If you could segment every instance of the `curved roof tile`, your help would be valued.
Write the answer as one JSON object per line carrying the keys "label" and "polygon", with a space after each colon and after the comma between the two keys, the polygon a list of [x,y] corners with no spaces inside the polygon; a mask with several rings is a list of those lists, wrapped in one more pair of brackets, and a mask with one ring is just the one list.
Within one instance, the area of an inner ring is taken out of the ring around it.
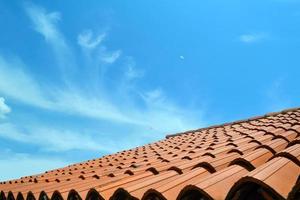
{"label": "curved roof tile", "polygon": [[166,136],[166,139],[150,144],[94,159],[38,174],[4,182],[0,182],[0,200],[100,200],[109,199],[113,200],[132,199],[155,200],[186,200],[191,198],[214,199],[290,199],[300,198],[300,108],[295,108],[248,119]]}

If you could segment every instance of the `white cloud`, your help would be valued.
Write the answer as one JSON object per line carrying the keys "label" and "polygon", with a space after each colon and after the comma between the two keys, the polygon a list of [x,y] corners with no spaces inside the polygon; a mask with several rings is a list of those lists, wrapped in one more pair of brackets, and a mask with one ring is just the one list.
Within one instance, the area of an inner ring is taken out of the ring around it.
{"label": "white cloud", "polygon": [[[124,75],[125,81],[130,81],[135,79],[142,78],[144,75],[144,71],[136,67],[136,63],[134,59],[132,57],[128,56],[125,59],[125,63],[124,68],[125,66],[125,71]],[[127,82],[126,82],[126,84],[131,84]]]}
{"label": "white cloud", "polygon": [[33,4],[27,4],[26,9],[27,13],[32,21],[34,26],[34,29],[38,32],[44,36],[47,41],[55,40],[59,38],[61,34],[57,30],[56,24],[60,19],[60,13],[58,12],[52,12],[48,13],[41,7],[39,7]]}
{"label": "white cloud", "polygon": [[[28,68],[19,61],[15,59],[8,60],[4,59],[0,56],[0,93],[4,94],[9,97],[13,98],[26,104],[59,112],[68,113],[90,117],[98,119],[103,119],[122,122],[128,122],[133,121],[119,111],[118,106],[113,105],[110,101],[103,97],[107,95],[97,96],[87,96],[87,94],[82,93],[75,89],[62,88],[58,89],[54,87],[49,86],[49,88],[44,87],[42,88],[38,82],[33,79],[30,75],[23,70],[23,68]],[[22,93],[20,92],[20,88],[26,89],[26,92]],[[19,77],[16,80],[15,77]]]}
{"label": "white cloud", "polygon": [[106,37],[106,33],[99,34],[97,37],[96,35],[93,39],[94,34],[92,30],[86,30],[79,34],[77,39],[78,41],[78,43],[81,47],[89,49],[93,49],[99,45],[104,39]]}
{"label": "white cloud", "polygon": [[[168,99],[168,98],[160,88],[151,91],[145,92],[142,96],[147,106],[147,112],[145,112],[145,117],[142,117],[144,121],[148,122],[147,126],[150,126],[159,133],[163,132],[164,133],[168,132],[169,133],[174,133],[174,132],[187,130],[201,127],[206,123],[200,119],[202,119],[202,113],[198,110],[194,112],[188,109],[183,109]],[[199,117],[197,120],[196,116]]]}
{"label": "white cloud", "polygon": [[2,97],[0,97],[0,118],[5,118],[6,114],[10,113],[11,112],[11,108],[5,103],[5,99]]}
{"label": "white cloud", "polygon": [[146,92],[143,96],[144,100],[148,103],[158,102],[156,101],[163,99],[163,97],[162,90],[158,88],[157,89],[150,91]]}
{"label": "white cloud", "polygon": [[269,36],[265,33],[251,33],[247,34],[243,34],[239,36],[239,40],[244,43],[252,43],[260,41],[267,38]]}
{"label": "white cloud", "polygon": [[38,145],[43,147],[43,150],[47,151],[58,152],[62,151],[75,150],[79,150],[106,151],[110,150],[109,147],[104,147],[100,145],[91,136],[86,134],[82,132],[77,134],[75,131],[65,130],[60,130],[42,126],[29,126],[24,125],[20,128],[21,127],[17,127],[23,124],[16,125],[6,122],[8,123],[0,123],[0,137],[15,141]]}
{"label": "white cloud", "polygon": [[113,103],[106,99],[104,94],[99,96],[95,95],[93,96],[89,96],[77,90],[62,90],[56,94],[58,98],[56,100],[54,109],[60,110],[64,112],[81,115],[98,119],[111,120],[109,121],[122,122],[133,123],[135,122],[121,112],[118,106],[114,105]]}
{"label": "white cloud", "polygon": [[[191,116],[183,116],[187,113],[193,113],[188,110],[184,111],[177,106],[164,95],[158,96],[154,102],[153,99],[154,91],[148,93],[141,90],[130,84],[131,90],[138,94],[144,94],[142,100],[146,102],[147,108],[141,108],[137,105],[124,105],[125,102],[117,101],[112,101],[115,99],[122,99],[122,96],[131,96],[123,93],[118,97],[113,91],[105,89],[105,81],[103,84],[104,90],[100,90],[84,92],[77,89],[76,85],[70,85],[66,88],[54,89],[50,87],[48,92],[44,87],[42,90],[37,82],[28,82],[29,88],[35,88],[32,92],[31,96],[22,100],[32,99],[31,103],[42,102],[42,105],[36,104],[44,108],[62,112],[91,117],[93,118],[139,125],[148,127],[150,124],[161,132],[165,130],[174,130],[193,127]],[[78,44],[85,48],[92,49],[99,55],[102,63],[113,64],[121,55],[121,50],[113,51],[109,51],[102,43],[107,34],[94,35],[93,30],[86,30],[78,35]],[[30,9],[29,12],[33,22],[39,27],[41,23],[35,23],[35,17],[39,16],[46,19],[48,25],[54,29],[58,36],[54,42],[56,43],[64,38],[54,23],[52,15],[57,16],[54,14],[49,14],[41,8],[33,6],[34,9]],[[125,79],[130,80],[143,76],[143,73],[136,69],[134,60],[130,58],[131,62],[127,63],[128,70],[124,75]],[[127,81],[125,87],[121,80],[119,86],[121,90],[127,91],[126,89],[131,82]],[[159,119],[166,118],[170,123],[164,127],[162,121],[155,121],[154,118]],[[184,120],[183,117],[188,117],[190,120]],[[32,80],[29,74],[27,80]],[[97,76],[90,78],[98,80]],[[95,60],[99,59],[96,55]],[[151,117],[145,117],[149,114]],[[98,65],[97,62],[92,64]],[[53,18],[57,20],[59,17]],[[65,47],[65,50],[70,49]],[[105,69],[102,70],[105,74]]]}
{"label": "white cloud", "polygon": [[110,64],[114,63],[120,56],[122,52],[120,51],[122,50],[115,50],[117,51],[107,52],[107,51],[102,53],[101,57],[99,58],[104,62]]}
{"label": "white cloud", "polygon": [[61,14],[58,12],[48,12],[43,8],[30,3],[26,3],[25,6],[25,10],[31,21],[33,26],[34,30],[41,34],[50,45],[54,52],[55,56],[58,61],[58,64],[63,73],[63,76],[66,76],[66,74],[71,73],[71,70],[76,67],[72,53],[72,52],[67,43],[63,35],[59,30],[58,23],[61,19]]}
{"label": "white cloud", "polygon": [[[5,95],[26,103],[37,106],[45,108],[49,108],[50,106],[49,104],[50,102],[46,100],[42,91],[42,90],[37,82],[22,69],[27,67],[19,60],[14,58],[12,59],[4,59],[0,54],[0,92]],[[26,92],[20,92],[20,90],[26,90]]]}
{"label": "white cloud", "polygon": [[[136,133],[131,136],[122,129],[118,136],[124,138],[121,143],[110,137],[110,132],[103,138],[101,134],[89,133],[81,130],[75,131],[71,129],[48,127],[33,122],[24,124],[9,122],[0,124],[0,137],[15,141],[42,146],[44,151],[67,151],[77,149],[84,150],[112,152],[141,143],[144,138],[160,138],[169,133],[200,127],[205,124],[202,120],[202,114],[200,109],[189,109],[179,105],[167,96],[161,88],[146,91],[138,87],[132,80],[143,76],[144,72],[137,69],[133,57],[130,62],[123,65],[127,69],[120,79],[115,79],[116,91],[107,86],[105,80],[101,86],[95,87],[89,85],[89,81],[98,83],[99,74],[96,73],[87,80],[83,71],[77,67],[72,49],[67,43],[64,36],[57,27],[62,16],[57,12],[48,12],[44,9],[28,3],[26,10],[35,30],[44,37],[46,42],[53,48],[58,64],[63,68],[70,65],[81,76],[73,77],[71,71],[61,70],[62,75],[68,84],[63,84],[58,87],[50,84],[44,84],[27,71],[29,67],[16,58],[8,59],[0,55],[0,94],[17,102],[59,113],[92,118],[104,122],[108,121],[117,124],[121,124]],[[95,65],[111,64],[121,57],[121,50],[109,51],[102,43],[105,36],[101,34],[97,36],[90,31],[78,35],[78,44],[92,51],[87,51],[95,62],[87,66],[88,70],[93,72]],[[21,158],[18,164],[23,163],[27,166],[34,165],[39,162],[44,166],[48,166],[49,163],[42,159],[31,159]],[[0,171],[5,171],[9,164],[1,165],[4,161],[0,160]],[[7,159],[6,163],[17,163],[14,159]],[[82,82],[87,84],[86,88],[82,88]],[[55,164],[61,162],[54,159]],[[130,86],[130,90],[123,89]],[[71,80],[76,79],[77,83]],[[122,94],[117,92],[122,90]]]}
{"label": "white cloud", "polygon": [[[0,82],[0,92],[12,98],[21,102],[42,108],[58,112],[89,117],[101,120],[106,120],[114,122],[119,122],[149,127],[150,125],[160,131],[160,133],[165,131],[180,130],[203,125],[198,119],[198,123],[192,124],[192,115],[188,116],[186,114],[190,110],[182,110],[168,99],[163,93],[162,90],[154,90],[150,92],[143,92],[136,88],[135,87],[136,93],[143,94],[142,99],[146,102],[147,108],[141,108],[136,105],[130,106],[123,103],[111,101],[116,97],[113,91],[105,92],[104,91],[96,93],[90,90],[91,95],[75,88],[62,88],[58,89],[50,86],[43,88],[27,73],[21,68],[26,68],[20,62],[8,61],[0,58]],[[26,88],[26,93],[20,93],[19,88]],[[170,122],[167,127],[166,123],[162,123],[163,119]],[[182,120],[185,116],[190,120]],[[18,75],[18,79],[15,79],[16,74]],[[160,118],[162,121],[154,120]],[[122,99],[122,95],[118,98]]]}
{"label": "white cloud", "polygon": [[99,57],[100,62],[105,64],[112,64],[121,56],[122,52],[121,50],[110,51],[102,44],[107,35],[108,34],[104,32],[95,36],[93,31],[89,29],[90,30],[85,30],[80,33],[77,38],[77,40],[78,44],[84,49],[89,51],[87,53],[91,54],[90,50],[95,50]]}
{"label": "white cloud", "polygon": [[[101,89],[97,88],[82,90],[77,84],[67,80],[68,85],[62,85],[58,88],[52,85],[45,86],[26,71],[27,66],[17,59],[6,59],[0,55],[0,94],[5,94],[6,96],[23,103],[61,113],[93,118],[99,120],[104,120],[116,123],[122,123],[138,127],[140,132],[151,129],[156,131],[161,137],[163,133],[177,131],[182,131],[186,129],[199,127],[205,125],[201,118],[202,113],[200,109],[195,110],[193,109],[183,108],[167,97],[162,89],[155,89],[151,91],[145,91],[139,88],[131,81],[125,81],[127,85],[124,86],[122,81],[115,83],[123,93],[119,94],[115,91],[106,86],[104,81]],[[30,5],[27,9],[30,17],[34,23],[37,30],[49,41],[51,46],[57,46],[60,41],[64,41],[64,37],[57,28],[55,24],[59,19],[58,14],[48,13],[42,8]],[[78,144],[76,140],[80,138],[80,135],[69,131],[55,131],[49,128],[31,127],[28,131],[31,135],[19,135],[21,131],[13,125],[6,125],[11,138],[15,140],[22,137],[25,142],[30,142],[34,140],[38,141],[45,136],[38,136],[34,133],[52,133],[54,138],[59,135],[60,138],[68,137],[61,142],[66,142],[65,149],[71,149]],[[144,74],[136,69],[133,58],[131,62],[127,63],[128,71],[123,75],[123,79],[132,79],[140,77]],[[107,54],[106,48],[101,47],[101,42],[97,35],[94,39],[90,33],[85,41],[89,47],[99,48]],[[112,63],[121,55],[121,51],[116,51],[106,58],[106,62]],[[96,148],[94,143],[86,142],[87,146],[83,146],[83,148]],[[58,62],[62,65],[71,58],[58,59]],[[55,148],[63,150],[64,144],[56,144]],[[70,48],[64,43],[66,48],[58,51],[69,52]],[[136,100],[143,103],[144,107],[135,103]],[[130,86],[131,90],[129,91],[123,88]],[[90,79],[98,79],[97,74]],[[19,92],[23,87],[26,92]],[[42,20],[34,19],[37,17],[44,19]],[[51,144],[51,138],[43,138],[49,140]],[[130,98],[125,101],[124,97]],[[80,70],[80,75],[84,77]],[[74,138],[70,137],[74,134]],[[88,137],[85,141],[89,141]],[[72,142],[69,145],[68,141]],[[28,140],[23,138],[29,138]]]}
{"label": "white cloud", "polygon": [[141,78],[144,74],[144,72],[137,70],[133,65],[129,65],[126,72],[125,73],[125,77],[130,80],[138,78]]}

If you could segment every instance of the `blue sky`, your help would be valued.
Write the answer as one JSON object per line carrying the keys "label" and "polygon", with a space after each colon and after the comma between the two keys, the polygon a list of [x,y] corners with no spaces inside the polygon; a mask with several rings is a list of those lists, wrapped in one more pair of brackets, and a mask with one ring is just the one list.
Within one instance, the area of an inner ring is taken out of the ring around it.
{"label": "blue sky", "polygon": [[249,117],[300,105],[299,101],[300,47],[300,0],[202,1],[103,1],[94,0],[89,2],[83,1],[0,1],[0,146],[0,180],[41,172],[45,170],[96,157],[155,141],[164,138],[166,134]]}

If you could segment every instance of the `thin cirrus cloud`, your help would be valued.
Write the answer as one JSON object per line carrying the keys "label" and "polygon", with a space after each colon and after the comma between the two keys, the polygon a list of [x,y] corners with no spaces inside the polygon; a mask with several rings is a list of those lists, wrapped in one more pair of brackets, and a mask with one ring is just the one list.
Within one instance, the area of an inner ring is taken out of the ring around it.
{"label": "thin cirrus cloud", "polygon": [[118,51],[108,52],[103,52],[101,57],[100,59],[104,62],[110,64],[114,63],[121,55],[121,50],[116,50]]}
{"label": "thin cirrus cloud", "polygon": [[2,97],[0,97],[0,119],[3,118],[5,118],[6,115],[11,112],[11,108],[5,103],[5,99]]}
{"label": "thin cirrus cloud", "polygon": [[[48,110],[63,114],[85,117],[101,121],[109,121],[110,123],[121,124],[128,127],[134,127],[136,138],[157,138],[168,132],[180,131],[190,128],[195,128],[205,124],[201,119],[202,114],[201,110],[182,108],[170,99],[160,87],[155,87],[151,90],[145,90],[137,86],[133,80],[140,79],[146,75],[143,70],[137,68],[133,58],[131,58],[131,62],[120,63],[120,67],[124,69],[120,79],[116,80],[116,90],[112,90],[103,80],[100,88],[95,88],[88,84],[100,78],[107,78],[111,75],[106,70],[103,77],[99,77],[96,73],[87,80],[88,89],[83,90],[80,84],[86,75],[84,72],[79,71],[80,77],[71,77],[63,70],[59,71],[66,84],[45,84],[41,81],[37,81],[32,74],[27,71],[28,66],[16,57],[10,58],[0,55],[0,93],[20,103],[38,108],[43,112]],[[2,129],[7,131],[0,133],[0,137],[19,142],[31,144],[42,144],[41,140],[48,141],[49,145],[43,148],[48,151],[67,151],[75,149],[89,150],[95,150],[112,152],[124,147],[130,146],[131,140],[127,140],[127,144],[119,145],[115,138],[106,138],[104,144],[94,139],[97,135],[73,132],[71,128],[51,128],[42,125],[29,127],[19,124],[9,122],[1,125]],[[31,4],[26,4],[25,9],[35,31],[43,36],[46,42],[53,50],[58,65],[63,68],[70,63],[74,64],[73,70],[79,70],[79,65],[75,60],[76,55],[57,25],[62,19],[60,12],[48,12],[44,8]],[[121,50],[111,51],[103,44],[107,34],[96,35],[90,30],[79,33],[77,42],[83,49],[93,51],[90,58],[96,60],[97,67],[102,68],[112,64],[122,56]],[[92,71],[95,66],[90,64],[87,71]],[[26,92],[20,93],[19,88],[26,88]],[[105,144],[109,144],[115,148],[105,148]],[[137,98],[142,104],[136,103]],[[111,127],[113,133],[114,126]]]}
{"label": "thin cirrus cloud", "polygon": [[[57,64],[57,70],[62,81],[56,79],[49,83],[43,81],[43,74],[35,74],[33,68],[19,58],[23,55],[10,57],[0,54],[0,117],[7,116],[5,120],[0,120],[0,138],[10,141],[13,147],[17,144],[25,144],[30,147],[38,149],[38,152],[28,152],[37,156],[33,157],[25,153],[20,157],[17,149],[12,149],[10,158],[0,158],[1,177],[13,178],[18,174],[9,175],[6,171],[11,171],[7,168],[15,163],[23,163],[32,168],[23,169],[21,175],[36,173],[43,169],[51,168],[65,165],[68,161],[63,158],[46,157],[51,153],[56,154],[70,152],[75,150],[94,152],[110,153],[129,148],[163,137],[167,133],[200,127],[206,125],[202,118],[202,110],[184,107],[171,100],[161,86],[145,89],[136,84],[147,76],[143,68],[137,67],[134,57],[126,55],[121,49],[112,50],[105,44],[108,33],[97,33],[90,29],[85,29],[78,34],[76,44],[72,44],[59,28],[59,24],[63,22],[62,15],[58,12],[50,12],[42,7],[29,3],[24,5],[27,16],[30,20],[32,29],[39,35],[53,52],[53,59]],[[103,128],[99,125],[92,127],[83,127],[79,124],[75,127],[67,123],[63,125],[44,121],[48,118],[33,117],[37,110],[40,115],[48,113],[65,117],[69,120],[73,117],[78,120],[83,118],[87,121],[95,121],[99,124],[110,124],[108,128]],[[10,100],[20,107],[36,110],[31,115],[9,105]],[[107,79],[113,79],[114,88],[107,84]],[[80,45],[81,51],[74,50],[75,45]],[[20,88],[24,88],[25,92],[20,92]],[[2,163],[10,163],[11,165],[2,165]],[[12,172],[22,170],[18,168]],[[14,112],[9,114],[11,108]],[[112,74],[118,78],[112,78]],[[79,56],[82,60],[78,61]],[[18,162],[14,158],[19,159]]]}
{"label": "thin cirrus cloud", "polygon": [[[124,123],[133,124],[141,126],[158,126],[160,131],[174,131],[189,128],[192,124],[192,119],[186,120],[183,114],[192,114],[187,110],[181,109],[169,100],[164,94],[162,90],[160,92],[156,97],[156,101],[152,101],[154,96],[144,94],[149,94],[149,91],[136,91],[140,96],[143,101],[147,103],[145,108],[141,108],[137,106],[131,106],[119,104],[109,100],[111,93],[100,93],[91,95],[84,93],[79,89],[66,87],[58,89],[53,86],[43,87],[23,69],[24,65],[19,62],[4,59],[0,57],[0,91],[7,96],[29,105],[49,110],[88,117],[101,120],[105,120]],[[141,75],[131,66],[125,75],[133,79]],[[154,118],[150,117],[150,114],[157,119],[158,119],[165,115],[165,121],[171,122],[163,128],[162,122],[157,122]],[[20,95],[19,88],[26,88],[26,93]],[[19,79],[13,79],[17,73],[18,75]],[[162,106],[157,106],[158,99],[161,105]],[[172,123],[173,120],[177,122],[180,121],[180,123]],[[138,90],[133,84],[134,90]],[[15,65],[17,63],[20,65]]]}
{"label": "thin cirrus cloud", "polygon": [[44,145],[46,141],[47,145],[43,147],[43,151],[56,152],[66,151],[71,150],[79,150],[102,151],[112,151],[111,147],[107,147],[99,145],[96,141],[91,138],[91,135],[86,134],[82,132],[77,134],[75,131],[62,130],[50,128],[49,127],[34,125],[36,126],[23,126],[20,129],[18,126],[8,122],[0,124],[0,136],[3,138],[8,139],[19,142],[36,145]]}
{"label": "thin cirrus cloud", "polygon": [[[87,97],[87,95],[80,93],[78,90],[66,87],[62,89],[55,88],[54,86],[42,87],[29,73],[25,72],[26,65],[21,63],[19,60],[11,59],[5,59],[0,56],[0,91],[7,96],[29,105],[35,106],[40,108],[80,115],[100,119],[104,119],[122,122],[128,122],[130,121],[126,116],[122,115],[118,109],[111,103],[103,98],[99,98],[95,96],[91,96]],[[26,93],[20,93],[18,88],[26,88]],[[19,79],[14,79],[17,75]]]}
{"label": "thin cirrus cloud", "polygon": [[[147,118],[147,112],[159,115],[167,116],[169,120],[181,121],[181,123],[176,123],[167,128],[169,131],[190,127],[191,125],[188,121],[192,122],[195,120],[186,120],[178,113],[185,113],[192,114],[188,110],[185,112],[166,97],[164,97],[164,105],[158,109],[156,106],[154,109],[152,104],[148,103],[146,108],[141,108],[137,106],[131,107],[127,105],[120,106],[119,102],[114,103],[114,99],[116,95],[112,92],[100,91],[89,91],[89,94],[80,92],[75,82],[72,85],[60,90],[55,90],[59,92],[52,94],[52,100],[46,104],[53,108],[58,108],[63,111],[76,114],[81,114],[87,116],[96,118],[135,124],[149,126],[148,123],[152,126],[156,125],[151,123],[152,120]],[[78,41],[85,41],[83,48],[93,47],[93,52],[99,50],[100,57],[102,58],[103,62],[99,64],[101,69],[105,63],[113,64],[112,63],[121,56],[121,50],[113,51],[108,50],[102,43],[107,34],[95,35],[92,30],[86,31],[87,30],[81,32],[78,37]],[[125,66],[127,70],[126,75],[131,75],[131,78],[138,78],[139,70],[135,69],[135,66],[130,63]],[[30,9],[35,9],[35,11],[30,11],[37,17],[41,16],[40,11],[45,16],[53,15],[52,13],[59,13],[54,11],[49,14],[42,8],[34,6]],[[65,40],[63,34],[59,31],[57,26],[48,25],[54,30],[49,32],[54,32],[61,33],[57,35],[62,39],[57,38],[57,41]],[[141,90],[134,85],[132,85],[136,93],[141,94],[149,92]],[[61,49],[61,51],[70,51],[69,53],[64,52],[64,54],[72,54],[70,47]],[[169,107],[172,107],[172,110],[178,110],[171,114]],[[54,22],[50,20],[46,20],[50,25]],[[42,25],[34,23],[38,28]],[[97,55],[95,55],[95,60],[99,59]],[[124,87],[120,82],[119,87]],[[97,79],[97,75],[93,78]],[[109,76],[109,73],[104,75]],[[32,19],[33,22],[37,21]],[[188,125],[185,127],[184,124]]]}
{"label": "thin cirrus cloud", "polygon": [[25,3],[24,5],[26,13],[30,20],[34,30],[41,35],[42,35],[45,40],[49,45],[55,55],[56,60],[58,65],[64,76],[67,76],[67,72],[71,73],[70,72],[76,64],[75,63],[72,50],[67,43],[63,35],[59,29],[58,25],[61,20],[61,14],[58,12],[47,12],[47,10],[42,7],[36,5],[32,3]]}
{"label": "thin cirrus cloud", "polygon": [[120,57],[122,52],[121,50],[109,51],[107,50],[106,46],[105,46],[101,44],[104,40],[107,35],[105,32],[97,35],[95,35],[93,31],[89,29],[83,31],[78,35],[77,40],[78,44],[85,50],[91,51],[96,50],[100,60],[101,61],[108,64],[112,64]]}
{"label": "thin cirrus cloud", "polygon": [[99,45],[104,39],[106,37],[106,33],[103,33],[98,35],[93,38],[94,36],[94,34],[92,30],[84,30],[83,32],[79,34],[77,40],[78,40],[78,44],[82,47],[88,49],[93,49]]}
{"label": "thin cirrus cloud", "polygon": [[133,63],[129,63],[128,66],[128,68],[125,74],[125,78],[129,80],[131,80],[143,77],[144,73],[144,72],[140,70],[141,71],[136,70],[134,66],[136,65]]}
{"label": "thin cirrus cloud", "polygon": [[[32,77],[27,73],[24,70],[27,66],[22,63],[19,59],[15,58],[11,58],[7,59],[0,55],[0,89],[1,93],[9,97],[11,97],[27,104],[33,105],[44,108],[49,108],[51,107],[50,103],[44,96],[42,89]],[[26,93],[20,93],[20,88],[26,88]],[[17,79],[13,77],[18,77]]]}
{"label": "thin cirrus cloud", "polygon": [[61,16],[59,12],[52,12],[48,13],[44,8],[31,4],[28,3],[25,7],[26,12],[31,20],[35,30],[39,33],[43,35],[47,41],[61,40],[62,41],[61,35],[57,28],[57,23],[61,20]]}
{"label": "thin cirrus cloud", "polygon": [[268,38],[268,34],[264,33],[249,33],[247,34],[243,34],[239,36],[239,41],[240,41],[247,44],[255,43],[266,39]]}

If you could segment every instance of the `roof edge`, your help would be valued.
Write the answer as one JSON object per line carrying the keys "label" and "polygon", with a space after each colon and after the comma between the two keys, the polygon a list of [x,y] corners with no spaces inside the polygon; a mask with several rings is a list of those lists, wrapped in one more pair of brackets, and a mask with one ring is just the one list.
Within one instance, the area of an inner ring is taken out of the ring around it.
{"label": "roof edge", "polygon": [[244,122],[247,122],[253,120],[261,119],[266,117],[273,116],[280,114],[283,114],[288,112],[295,111],[300,109],[300,107],[294,107],[292,108],[284,109],[280,111],[276,112],[270,112],[263,115],[260,115],[248,118],[242,120],[238,120],[224,123],[220,124],[212,125],[210,126],[197,129],[190,130],[173,134],[170,134],[166,135],[166,137],[167,139],[173,137],[184,134],[187,134],[193,132],[200,131],[213,128],[216,128],[228,125],[232,125]]}

